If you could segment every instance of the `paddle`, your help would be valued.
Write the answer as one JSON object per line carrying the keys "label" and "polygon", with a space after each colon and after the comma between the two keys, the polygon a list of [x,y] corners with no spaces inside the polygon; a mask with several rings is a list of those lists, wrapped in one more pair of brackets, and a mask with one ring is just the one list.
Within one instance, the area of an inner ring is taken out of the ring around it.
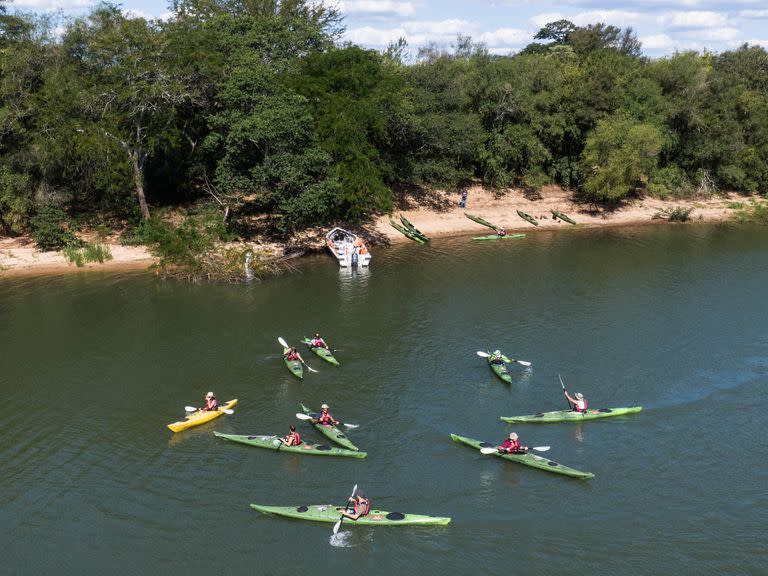
{"label": "paddle", "polygon": [[[299,354],[299,358],[302,364],[307,367],[307,369],[311,372],[317,373],[318,371],[309,366],[301,357]],[[290,347],[282,337],[278,337],[278,342],[285,348],[290,348]]]}
{"label": "paddle", "polygon": [[[485,455],[496,454],[500,453],[497,448],[487,447],[483,447],[485,448],[480,448],[480,452]],[[543,452],[550,450],[551,446],[540,446],[538,447],[532,447],[531,449],[536,451]]]}
{"label": "paddle", "polygon": [[[510,359],[510,362],[514,362],[519,364],[523,366],[531,366],[531,362],[527,361],[514,359]],[[486,358],[490,358],[491,356],[492,355],[486,352],[478,351],[475,353],[480,357]]]}
{"label": "paddle", "polygon": [[[302,413],[296,413],[296,418],[304,421],[311,420],[317,420],[310,415]],[[353,429],[358,428],[358,425],[351,424],[339,421],[339,423],[348,428]]]}
{"label": "paddle", "polygon": [[[200,409],[195,407],[189,406],[185,406],[185,411],[188,412],[196,412],[200,410]],[[218,410],[223,413],[226,414],[230,415],[234,413],[234,410],[229,409],[225,409],[219,408]]]}
{"label": "paddle", "polygon": [[[342,514],[340,517],[339,521],[334,525],[333,530],[333,534],[337,534],[341,526],[341,524],[345,516]],[[357,490],[357,485],[355,485],[353,489],[351,497],[354,497]],[[345,505],[345,510],[348,510],[349,506],[349,502],[348,500],[346,507]]]}
{"label": "paddle", "polygon": [[[566,394],[566,389],[564,385],[563,381],[559,373],[558,376],[558,377],[560,381],[564,394]],[[566,395],[566,399],[568,404],[568,409],[571,410],[572,408],[571,404]]]}

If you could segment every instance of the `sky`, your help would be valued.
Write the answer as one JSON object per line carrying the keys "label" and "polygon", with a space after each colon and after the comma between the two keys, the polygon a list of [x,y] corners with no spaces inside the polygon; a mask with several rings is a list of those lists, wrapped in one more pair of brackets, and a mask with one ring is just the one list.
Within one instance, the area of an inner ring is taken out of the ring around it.
{"label": "sky", "polygon": [[[720,52],[738,47],[741,43],[758,44],[768,49],[768,2],[764,0],[734,0],[727,2],[704,0],[564,0],[557,2],[546,0],[314,0],[338,7],[344,18],[344,39],[365,47],[381,49],[403,37],[413,49],[432,43],[450,50],[458,35],[469,36],[475,41],[484,43],[489,51],[498,54],[513,54],[531,42],[536,32],[546,23],[565,18],[579,25],[602,22],[623,28],[631,26],[643,44],[643,54],[652,57],[660,57],[684,50],[691,50]],[[11,9],[39,12],[60,10],[66,15],[81,13],[96,3],[90,0],[12,0]],[[124,10],[146,17],[168,17],[168,4],[163,0],[123,0],[120,4]]]}

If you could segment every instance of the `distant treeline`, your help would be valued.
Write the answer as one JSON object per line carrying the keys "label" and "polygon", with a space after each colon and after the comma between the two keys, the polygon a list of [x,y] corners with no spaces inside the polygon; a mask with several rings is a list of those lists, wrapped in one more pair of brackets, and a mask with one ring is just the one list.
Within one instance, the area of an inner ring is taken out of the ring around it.
{"label": "distant treeline", "polygon": [[335,10],[302,0],[175,0],[172,18],[163,21],[127,16],[116,5],[102,4],[85,17],[64,20],[14,12],[0,3],[0,234],[25,233],[36,215],[54,204],[73,218],[149,219],[151,207],[190,205],[206,197],[232,226],[262,212],[276,215],[283,231],[343,218],[354,220],[392,206],[393,192],[439,187],[451,190],[476,180],[492,188],[520,187],[533,193],[550,182],[572,189],[588,201],[612,204],[639,192],[678,197],[720,189],[765,194],[768,190],[768,54],[760,47],[746,45],[721,54],[686,52],[655,60],[644,57],[634,32],[599,23],[581,28],[563,20],[546,25],[517,56],[497,56],[462,36],[449,52],[430,45],[414,52],[401,41],[382,53],[341,42],[342,18]]}

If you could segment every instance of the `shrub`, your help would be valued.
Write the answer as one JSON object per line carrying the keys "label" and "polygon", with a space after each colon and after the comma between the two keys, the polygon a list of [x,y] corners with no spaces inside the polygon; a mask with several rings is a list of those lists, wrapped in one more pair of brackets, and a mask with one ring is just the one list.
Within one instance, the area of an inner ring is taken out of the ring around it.
{"label": "shrub", "polygon": [[666,219],[671,222],[685,222],[689,220],[691,214],[694,210],[694,207],[676,207],[672,209],[663,209],[653,215],[652,219]]}
{"label": "shrub", "polygon": [[40,209],[35,216],[31,219],[32,235],[36,245],[41,251],[52,251],[59,250],[67,246],[80,246],[81,242],[69,227],[69,222],[66,213],[58,206],[50,204]]}
{"label": "shrub", "polygon": [[82,267],[85,263],[94,262],[102,263],[113,258],[109,249],[106,245],[95,243],[86,243],[81,247],[71,244],[63,247],[63,253],[67,260],[73,263],[78,267]]}

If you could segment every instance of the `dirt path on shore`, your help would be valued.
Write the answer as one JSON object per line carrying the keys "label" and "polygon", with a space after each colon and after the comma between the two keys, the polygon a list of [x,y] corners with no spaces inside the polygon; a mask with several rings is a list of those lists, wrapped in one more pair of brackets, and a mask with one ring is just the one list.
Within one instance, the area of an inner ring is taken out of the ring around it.
{"label": "dirt path on shore", "polygon": [[[743,197],[733,194],[710,199],[672,202],[649,198],[631,201],[614,211],[590,211],[591,206],[574,203],[569,192],[555,186],[548,186],[542,190],[540,199],[530,201],[519,190],[511,190],[500,196],[480,187],[469,188],[466,210],[459,207],[459,193],[429,192],[420,197],[405,199],[396,214],[402,214],[423,232],[431,237],[492,234],[491,230],[464,217],[465,211],[482,217],[512,232],[531,232],[537,229],[548,229],[570,227],[569,223],[553,219],[550,210],[558,210],[568,215],[580,225],[588,227],[633,225],[666,222],[652,219],[660,210],[674,208],[678,206],[695,207],[690,217],[693,222],[725,221],[731,219],[735,211],[728,205],[745,201]],[[0,239],[0,277],[36,274],[57,274],[87,270],[122,271],[147,269],[156,261],[146,247],[121,245],[115,241],[106,243],[114,258],[101,264],[91,263],[79,268],[68,261],[61,252],[41,252],[35,249],[29,238],[15,239]],[[389,216],[384,215],[361,227],[351,226],[351,230],[359,233],[374,245],[411,241],[389,225]],[[303,231],[289,245],[299,243],[305,248],[323,249],[325,229]],[[268,242],[257,246],[271,251],[276,255],[283,253],[284,245]],[[536,218],[539,223],[537,228],[518,216],[517,208]]]}

